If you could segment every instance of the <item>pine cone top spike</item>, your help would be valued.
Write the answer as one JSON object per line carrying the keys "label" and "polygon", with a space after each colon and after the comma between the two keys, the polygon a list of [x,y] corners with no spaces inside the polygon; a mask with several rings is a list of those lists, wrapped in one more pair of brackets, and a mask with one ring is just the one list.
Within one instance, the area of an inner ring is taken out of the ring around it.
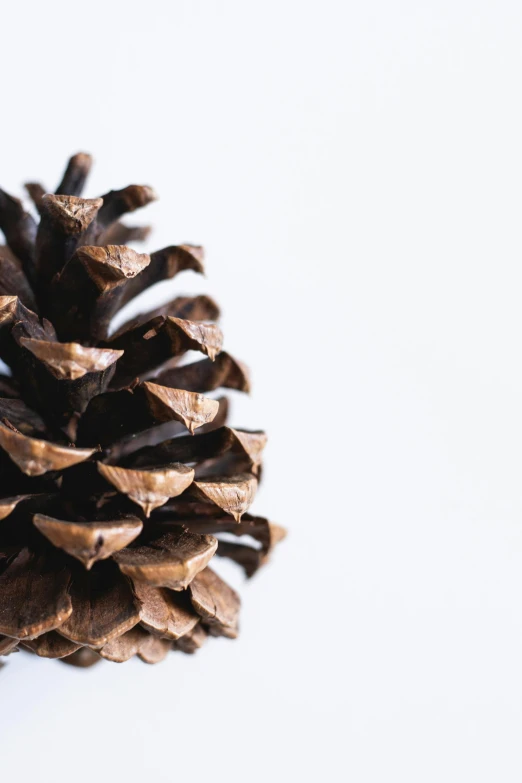
{"label": "pine cone top spike", "polygon": [[62,179],[56,189],[56,194],[74,196],[81,196],[87,178],[90,172],[93,160],[90,154],[81,152],[72,156],[68,163]]}
{"label": "pine cone top spike", "polygon": [[[131,319],[110,338],[112,320],[122,307],[148,288],[183,271],[204,273],[204,251],[199,245],[168,246],[147,255],[125,245],[146,236],[147,231],[121,223],[122,216],[148,204],[157,197],[150,186],[133,185],[92,198],[82,196],[93,158],[85,152],[72,156],[54,194],[35,182],[25,186],[41,217],[38,224],[18,199],[0,190],[0,226],[8,246],[0,252],[0,355],[13,376],[0,378],[0,550],[0,656],[22,648],[44,657],[87,667],[103,659],[122,663],[135,655],[148,664],[161,661],[170,650],[192,654],[211,636],[237,637],[240,597],[214,571],[215,554],[233,560],[250,576],[263,564],[285,532],[265,519],[248,514],[260,479],[265,433],[227,427],[228,398],[208,395],[224,387],[248,393],[250,384],[246,368],[222,349],[223,336],[216,322],[220,308],[207,296],[177,296],[167,304]],[[183,360],[187,351],[198,351],[204,357],[187,365]]]}

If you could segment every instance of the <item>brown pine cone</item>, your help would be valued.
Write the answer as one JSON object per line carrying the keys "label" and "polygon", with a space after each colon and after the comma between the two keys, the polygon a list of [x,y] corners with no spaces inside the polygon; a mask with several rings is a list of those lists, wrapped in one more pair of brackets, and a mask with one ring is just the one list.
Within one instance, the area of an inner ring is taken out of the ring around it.
{"label": "brown pine cone", "polygon": [[[227,427],[228,400],[203,395],[221,388],[249,391],[246,367],[222,350],[222,333],[216,324],[219,308],[208,296],[177,297],[167,305],[133,319],[111,336],[110,324],[121,307],[149,287],[184,270],[203,271],[203,248],[189,245],[167,247],[151,254],[139,253],[124,244],[146,238],[149,229],[125,226],[119,219],[156,198],[151,187],[133,185],[95,199],[80,198],[92,161],[88,154],[73,155],[54,195],[33,183],[26,186],[40,216],[38,223],[17,199],[0,190],[0,225],[8,246],[0,248],[0,356],[12,373],[0,376],[0,656],[22,647],[47,658],[60,658],[74,665],[88,666],[104,658],[121,663],[136,655],[149,664],[161,661],[171,649],[193,654],[209,636],[237,637],[240,597],[208,565],[215,554],[234,560],[250,577],[265,561],[284,531],[264,518],[248,514],[260,478],[261,456],[266,439],[264,433]],[[198,351],[204,358],[189,364],[180,363],[186,351]]]}

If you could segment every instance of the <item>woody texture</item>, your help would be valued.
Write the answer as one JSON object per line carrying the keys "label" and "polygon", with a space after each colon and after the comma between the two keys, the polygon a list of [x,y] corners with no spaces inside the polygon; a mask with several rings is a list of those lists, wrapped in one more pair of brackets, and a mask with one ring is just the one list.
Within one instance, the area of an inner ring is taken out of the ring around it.
{"label": "woody texture", "polygon": [[[230,558],[250,577],[266,562],[275,544],[285,535],[282,528],[248,512],[259,484],[265,433],[227,426],[228,401],[221,390],[250,391],[246,367],[223,350],[218,307],[208,296],[179,296],[160,308],[135,317],[113,333],[110,328],[117,311],[148,288],[185,270],[203,272],[203,248],[188,244],[163,248],[148,255],[127,246],[147,238],[148,228],[128,226],[121,218],[156,199],[151,187],[133,185],[93,198],[81,197],[91,165],[89,154],[73,155],[54,194],[36,183],[25,185],[35,209],[26,209],[20,200],[0,190],[0,225],[6,244],[0,247],[0,358],[10,370],[0,376],[0,656],[21,650],[87,667],[104,659],[121,663],[135,656],[147,663],[158,663],[171,651],[194,653],[211,636],[237,637],[240,597],[215,570],[216,558]],[[184,356],[188,351],[201,354],[196,361]]]}

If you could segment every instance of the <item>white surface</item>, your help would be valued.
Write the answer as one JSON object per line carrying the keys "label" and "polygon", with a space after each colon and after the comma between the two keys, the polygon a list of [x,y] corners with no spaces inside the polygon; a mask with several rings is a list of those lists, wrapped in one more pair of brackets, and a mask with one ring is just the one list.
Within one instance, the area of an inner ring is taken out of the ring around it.
{"label": "white surface", "polygon": [[87,673],[18,655],[0,673],[0,770],[5,780],[201,781],[224,783],[296,780],[417,783],[520,782],[522,713],[522,390],[521,239],[522,117],[520,106],[522,7],[519,2],[469,0],[393,2],[192,2],[33,3],[2,8],[2,184],[13,190],[27,177],[57,183],[64,157],[79,149],[91,150],[98,158],[89,193],[134,182],[151,182],[163,198],[139,218],[157,224],[151,247],[186,240],[206,244],[209,278],[182,277],[174,289],[209,292],[223,304],[227,348],[251,364],[256,393],[234,407],[236,424],[266,427],[271,437],[264,485],[254,508],[289,526],[291,534],[268,569],[245,587],[242,636],[238,643],[215,641],[194,658],[173,657],[159,667],[105,665]]}

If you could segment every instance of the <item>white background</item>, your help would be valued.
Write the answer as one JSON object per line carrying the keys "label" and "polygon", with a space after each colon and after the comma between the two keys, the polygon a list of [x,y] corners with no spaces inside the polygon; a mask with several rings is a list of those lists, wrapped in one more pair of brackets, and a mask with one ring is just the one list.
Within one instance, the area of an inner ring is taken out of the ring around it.
{"label": "white background", "polygon": [[86,672],[19,654],[0,671],[0,773],[3,780],[208,781],[228,783],[295,780],[410,783],[519,782],[522,776],[522,315],[521,311],[522,5],[515,0],[323,0],[142,2],[5,3],[1,15],[2,106],[0,168],[2,186],[15,192],[27,178],[57,184],[65,157],[78,150],[93,151],[97,161],[88,195],[133,182],[152,183],[162,198],[138,219],[156,223],[150,249],[183,240],[206,245],[208,278],[185,275],[157,293],[163,300],[174,291],[208,291],[223,304],[226,348],[252,366],[255,384],[252,400],[235,400],[234,424],[269,430],[266,477],[254,509],[289,527],[290,536],[267,569],[244,587],[242,637],[236,644],[217,639],[194,657],[172,656],[160,667],[103,665]]}

